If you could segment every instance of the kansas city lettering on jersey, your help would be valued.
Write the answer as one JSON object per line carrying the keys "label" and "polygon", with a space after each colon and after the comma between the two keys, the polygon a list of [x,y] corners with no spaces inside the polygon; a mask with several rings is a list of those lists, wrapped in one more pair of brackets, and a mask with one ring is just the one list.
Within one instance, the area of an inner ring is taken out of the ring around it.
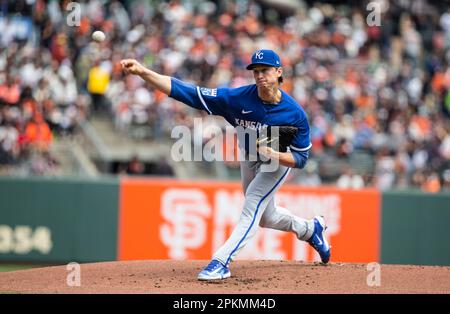
{"label": "kansas city lettering on jersey", "polygon": [[236,125],[255,130],[260,130],[265,127],[267,127],[267,125],[259,122],[254,121],[250,121],[237,118],[235,118],[235,121]]}

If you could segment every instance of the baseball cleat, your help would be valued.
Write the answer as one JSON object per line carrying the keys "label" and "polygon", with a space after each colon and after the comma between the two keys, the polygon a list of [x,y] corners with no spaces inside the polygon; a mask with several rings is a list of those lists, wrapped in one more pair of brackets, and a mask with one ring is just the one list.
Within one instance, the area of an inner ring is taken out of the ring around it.
{"label": "baseball cleat", "polygon": [[198,280],[217,280],[229,278],[231,275],[231,273],[228,267],[224,266],[222,263],[217,260],[213,260],[199,273],[198,278]]}
{"label": "baseball cleat", "polygon": [[328,263],[330,256],[330,247],[326,239],[323,234],[326,228],[323,217],[321,216],[315,216],[314,219],[314,231],[312,236],[307,242],[319,253],[322,263]]}

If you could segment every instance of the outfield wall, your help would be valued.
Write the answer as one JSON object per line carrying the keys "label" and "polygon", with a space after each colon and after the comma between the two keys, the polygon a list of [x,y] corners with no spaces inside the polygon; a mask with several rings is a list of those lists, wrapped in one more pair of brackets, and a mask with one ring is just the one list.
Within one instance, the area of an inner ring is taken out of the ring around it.
{"label": "outfield wall", "polygon": [[382,242],[381,259],[382,263],[397,264],[440,265],[450,265],[450,194],[426,194],[418,192],[384,192],[382,199],[382,223],[381,228]]}
{"label": "outfield wall", "polygon": [[89,180],[41,178],[26,179],[8,178],[2,177],[0,181],[0,261],[40,262],[82,262],[115,260],[117,255],[117,229],[118,187],[119,181],[114,179],[89,181]]}
{"label": "outfield wall", "polygon": [[[170,179],[129,178],[96,180],[41,178],[4,178],[0,179],[0,261],[17,262],[56,263],[146,259],[209,259],[211,255],[228,237],[234,224],[238,221],[244,199],[239,182],[197,181],[181,181]],[[286,184],[277,194],[277,204],[302,217],[310,218],[318,214],[324,215],[328,225],[327,235],[333,247],[332,262],[374,262],[427,265],[450,265],[450,229],[445,226],[450,220],[450,194],[426,194],[414,192],[391,192],[381,193],[375,189],[353,190],[344,190],[333,188],[305,188]],[[319,258],[306,243],[298,240],[291,234],[261,228],[255,237],[237,257],[244,259],[277,259],[315,261]]]}

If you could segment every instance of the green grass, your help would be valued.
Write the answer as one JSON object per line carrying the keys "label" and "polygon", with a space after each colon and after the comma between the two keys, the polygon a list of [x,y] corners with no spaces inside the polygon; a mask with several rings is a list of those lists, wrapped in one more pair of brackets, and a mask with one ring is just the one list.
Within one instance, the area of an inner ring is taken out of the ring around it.
{"label": "green grass", "polygon": [[20,292],[10,291],[5,291],[7,292],[0,291],[0,295],[5,294],[22,294]]}
{"label": "green grass", "polygon": [[19,264],[0,264],[0,272],[6,272],[19,270],[30,269],[30,268],[45,267],[41,265],[37,265]]}

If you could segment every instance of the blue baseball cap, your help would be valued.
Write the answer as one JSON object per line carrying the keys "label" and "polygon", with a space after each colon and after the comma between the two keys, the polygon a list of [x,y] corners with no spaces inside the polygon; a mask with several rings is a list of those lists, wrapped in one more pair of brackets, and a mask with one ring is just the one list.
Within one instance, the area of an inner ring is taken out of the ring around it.
{"label": "blue baseball cap", "polygon": [[251,62],[246,68],[248,70],[252,70],[253,67],[257,65],[265,65],[275,67],[280,67],[282,66],[280,57],[272,50],[258,50],[252,55]]}

